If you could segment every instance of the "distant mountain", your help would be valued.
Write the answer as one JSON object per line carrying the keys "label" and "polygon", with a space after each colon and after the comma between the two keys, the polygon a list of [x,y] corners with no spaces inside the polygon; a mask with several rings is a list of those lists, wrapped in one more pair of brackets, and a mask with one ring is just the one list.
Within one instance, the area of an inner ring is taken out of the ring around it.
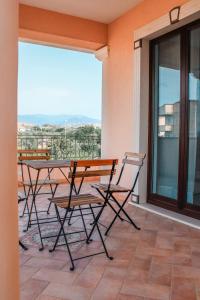
{"label": "distant mountain", "polygon": [[55,125],[66,125],[64,124],[71,125],[80,125],[85,124],[83,125],[92,124],[99,124],[100,122],[100,120],[81,115],[52,115],[37,114],[33,115],[18,115],[18,122],[21,123],[31,124],[38,125],[50,124]]}

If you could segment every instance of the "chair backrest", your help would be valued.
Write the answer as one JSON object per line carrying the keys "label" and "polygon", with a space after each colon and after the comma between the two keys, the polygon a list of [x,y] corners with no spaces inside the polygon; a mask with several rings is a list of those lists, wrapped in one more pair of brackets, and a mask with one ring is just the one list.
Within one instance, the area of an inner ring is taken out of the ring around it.
{"label": "chair backrest", "polygon": [[116,184],[119,184],[120,181],[123,173],[124,171],[125,165],[131,165],[136,166],[138,167],[138,171],[137,171],[135,179],[133,185],[132,190],[133,190],[136,184],[139,174],[144,162],[145,156],[146,158],[146,153],[140,153],[130,152],[126,152],[124,155],[124,159],[122,160],[122,164],[121,171],[120,171],[118,179]]}
{"label": "chair backrest", "polygon": [[[93,160],[80,160],[74,161],[76,160],[71,161],[70,166],[71,171],[69,172],[68,177],[71,178],[80,178],[89,177],[112,176],[115,174],[116,170],[115,168],[118,163],[117,159],[97,159]],[[79,168],[83,169],[80,172],[80,169],[78,171],[78,167]],[[99,168],[103,166],[103,169]]]}
{"label": "chair backrest", "polygon": [[145,158],[146,156],[146,154],[144,153],[139,153],[127,152],[125,153],[125,157],[122,161],[123,164],[129,164],[138,166],[142,166]]}
{"label": "chair backrest", "polygon": [[71,178],[70,185],[69,202],[69,206],[70,208],[70,203],[73,191],[74,189],[77,195],[77,190],[75,187],[75,179],[77,178],[81,178],[81,182],[79,187],[78,190],[78,195],[83,182],[83,181],[85,177],[94,177],[109,176],[108,190],[107,193],[106,198],[108,195],[108,191],[109,191],[112,179],[115,172],[115,168],[118,163],[118,159],[97,159],[93,160],[75,160],[71,161],[70,166],[70,171],[67,178]]}
{"label": "chair backrest", "polygon": [[22,150],[18,150],[17,152],[18,156],[18,160],[19,162],[27,160],[49,160],[51,158],[50,155],[50,150],[48,149],[26,149]]}

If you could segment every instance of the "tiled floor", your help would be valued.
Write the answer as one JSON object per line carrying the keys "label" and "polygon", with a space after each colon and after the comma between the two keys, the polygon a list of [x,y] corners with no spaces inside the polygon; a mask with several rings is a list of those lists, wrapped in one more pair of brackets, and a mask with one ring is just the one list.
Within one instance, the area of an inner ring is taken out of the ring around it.
{"label": "tiled floor", "polygon": [[[69,272],[69,260],[65,249],[60,248],[53,253],[49,253],[47,244],[43,252],[38,252],[38,245],[31,240],[29,232],[29,239],[26,234],[23,238],[29,248],[28,252],[20,249],[21,265],[21,300],[57,300],[61,299],[74,300],[84,300],[88,299],[99,300],[170,300],[200,300],[200,231],[132,206],[128,204],[127,209],[141,228],[141,231],[136,231],[129,223],[117,221],[106,240],[106,244],[110,253],[114,257],[113,261],[108,260],[105,255],[97,256],[78,261],[74,272]],[[89,246],[84,244],[73,250],[74,256],[83,253],[88,254],[101,246],[96,232],[94,240]],[[101,221],[106,225],[112,217],[112,212],[107,207]],[[43,207],[47,206],[48,202],[44,198],[37,201]],[[21,237],[25,221],[24,217],[20,222]],[[71,226],[78,228],[81,224],[79,219]],[[65,191],[64,185],[59,191],[62,195]],[[86,226],[90,227],[88,218]],[[83,188],[88,189],[88,185]]]}

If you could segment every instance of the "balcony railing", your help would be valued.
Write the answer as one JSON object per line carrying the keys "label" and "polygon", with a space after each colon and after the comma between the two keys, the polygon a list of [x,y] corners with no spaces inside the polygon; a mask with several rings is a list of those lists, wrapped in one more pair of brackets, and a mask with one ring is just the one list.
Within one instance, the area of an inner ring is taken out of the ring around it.
{"label": "balcony railing", "polygon": [[101,140],[99,136],[95,136],[93,135],[77,137],[75,136],[66,137],[66,136],[61,134],[53,135],[22,135],[18,134],[17,139],[17,143],[18,149],[49,149],[51,154],[51,159],[90,159],[97,158],[101,156]]}

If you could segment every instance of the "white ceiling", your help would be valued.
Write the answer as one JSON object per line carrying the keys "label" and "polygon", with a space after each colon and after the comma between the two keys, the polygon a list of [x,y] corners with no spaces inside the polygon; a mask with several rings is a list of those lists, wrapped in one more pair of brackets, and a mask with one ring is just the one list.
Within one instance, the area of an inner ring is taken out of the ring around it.
{"label": "white ceiling", "polygon": [[104,23],[109,23],[113,21],[130,9],[137,5],[144,0],[20,0],[20,3],[41,8],[59,12],[75,16],[97,21]]}

